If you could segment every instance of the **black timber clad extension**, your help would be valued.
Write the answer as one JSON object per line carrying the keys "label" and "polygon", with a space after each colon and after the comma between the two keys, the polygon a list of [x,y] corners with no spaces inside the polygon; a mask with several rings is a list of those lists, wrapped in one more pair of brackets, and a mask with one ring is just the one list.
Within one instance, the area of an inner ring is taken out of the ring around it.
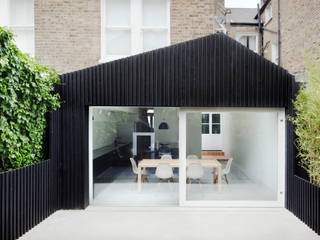
{"label": "black timber clad extension", "polygon": [[183,107],[187,106],[212,107],[280,107],[287,108],[292,98],[292,86],[294,79],[287,71],[270,62],[223,34],[215,34],[201,38],[145,53],[61,75],[62,84],[59,91],[64,102],[58,112],[61,125],[57,132],[53,132],[53,139],[59,138],[61,143],[60,151],[51,157],[61,159],[61,208],[85,208],[88,204],[88,106],[162,106]]}

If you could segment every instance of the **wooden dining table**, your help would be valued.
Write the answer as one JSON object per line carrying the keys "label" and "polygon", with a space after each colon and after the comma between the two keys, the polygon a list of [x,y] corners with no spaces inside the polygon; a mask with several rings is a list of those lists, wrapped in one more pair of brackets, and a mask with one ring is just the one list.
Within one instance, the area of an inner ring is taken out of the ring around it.
{"label": "wooden dining table", "polygon": [[[200,163],[202,167],[207,168],[212,168],[213,170],[213,183],[215,183],[216,173],[217,175],[217,184],[221,184],[222,178],[222,167],[220,161],[227,161],[229,158],[226,156],[211,156],[213,157],[208,157],[200,159],[187,159],[187,166],[188,166],[193,163]],[[138,192],[141,192],[142,186],[142,169],[151,168],[155,168],[157,167],[159,163],[167,163],[173,168],[179,168],[179,159],[143,159],[139,162],[138,167],[138,179],[137,183],[138,187]]]}

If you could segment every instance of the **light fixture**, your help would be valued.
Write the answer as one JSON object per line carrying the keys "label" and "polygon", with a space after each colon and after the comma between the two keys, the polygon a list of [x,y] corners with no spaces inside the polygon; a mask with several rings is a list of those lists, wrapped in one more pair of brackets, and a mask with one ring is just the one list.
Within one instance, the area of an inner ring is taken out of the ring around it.
{"label": "light fixture", "polygon": [[163,123],[160,123],[159,128],[159,130],[162,129],[160,130],[169,129],[169,127],[167,123],[165,122],[161,122]]}

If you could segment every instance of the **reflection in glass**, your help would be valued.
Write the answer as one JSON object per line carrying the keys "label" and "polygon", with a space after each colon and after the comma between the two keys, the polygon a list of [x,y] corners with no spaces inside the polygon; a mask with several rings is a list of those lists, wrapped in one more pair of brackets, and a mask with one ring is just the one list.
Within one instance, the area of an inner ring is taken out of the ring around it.
{"label": "reflection in glass", "polygon": [[[179,167],[179,108],[145,107],[96,107],[92,109],[92,132],[94,197],[93,204],[108,204],[143,205],[172,204],[176,205],[178,203]],[[158,175],[156,175],[156,170],[160,162],[165,164],[167,160],[169,165],[167,169],[158,169]],[[169,129],[159,129],[158,126],[164,122],[169,125]],[[140,168],[141,177],[138,177]],[[166,174],[170,169],[170,175]],[[166,157],[168,159],[160,159]]]}

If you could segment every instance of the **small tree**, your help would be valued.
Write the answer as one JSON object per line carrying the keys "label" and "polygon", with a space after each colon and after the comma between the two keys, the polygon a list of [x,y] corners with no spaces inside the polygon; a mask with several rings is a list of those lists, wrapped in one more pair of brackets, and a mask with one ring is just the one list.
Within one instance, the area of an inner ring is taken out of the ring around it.
{"label": "small tree", "polygon": [[305,82],[302,86],[294,102],[295,116],[290,118],[295,126],[295,132],[297,136],[296,143],[298,151],[298,156],[300,160],[300,164],[308,173],[310,178],[310,182],[320,186],[320,60],[319,58],[315,60],[308,59],[308,68],[304,76]]}
{"label": "small tree", "polygon": [[58,74],[54,69],[39,64],[35,60],[27,54],[23,54],[17,47],[14,42],[14,34],[7,29],[0,27],[0,155],[1,159],[0,166],[0,170],[8,170],[32,164],[43,160],[43,142],[46,126],[46,121],[45,114],[52,109],[59,107],[59,95],[52,92],[54,85],[60,81]]}

